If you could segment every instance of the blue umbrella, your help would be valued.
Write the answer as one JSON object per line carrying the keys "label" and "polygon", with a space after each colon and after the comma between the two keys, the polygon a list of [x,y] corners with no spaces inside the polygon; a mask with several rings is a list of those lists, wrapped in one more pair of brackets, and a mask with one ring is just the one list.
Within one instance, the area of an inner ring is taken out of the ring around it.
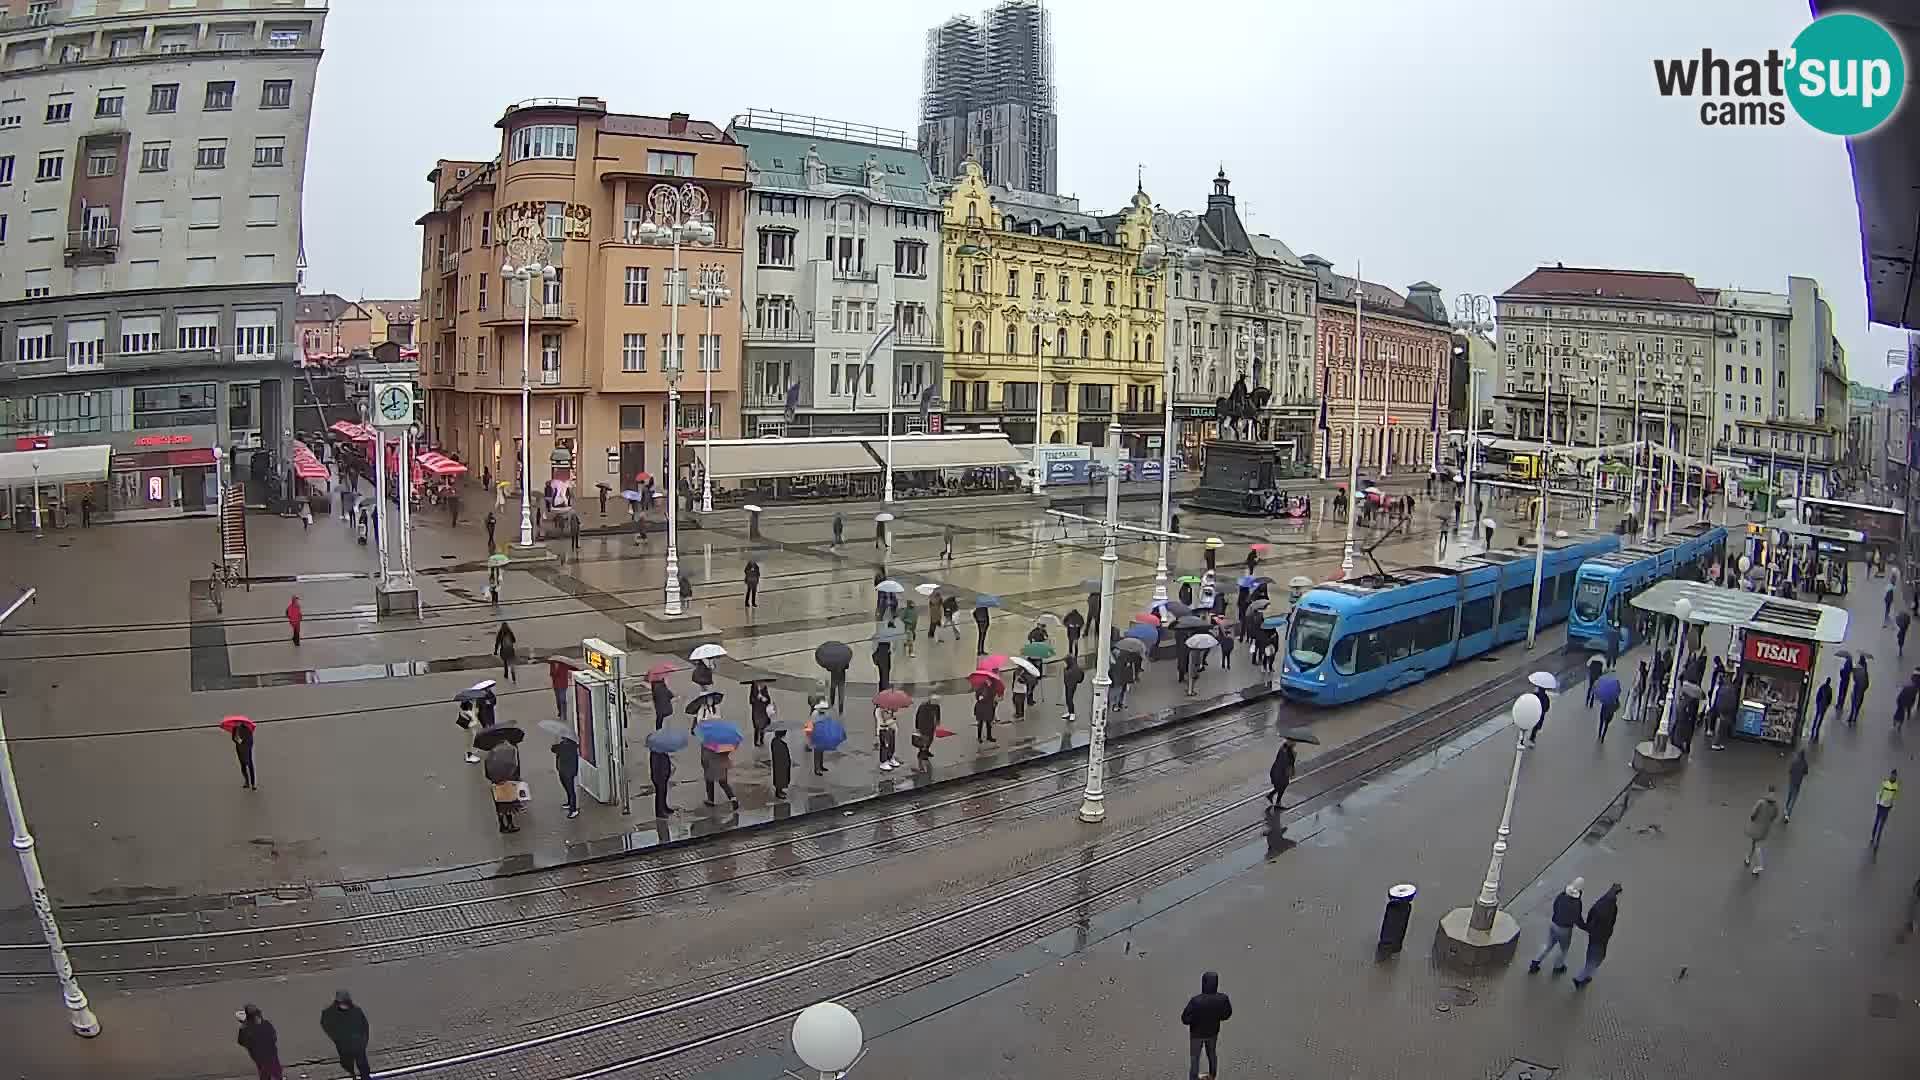
{"label": "blue umbrella", "polygon": [[1244,589],[1250,589],[1256,586],[1260,582],[1255,577],[1249,574],[1242,574],[1237,581],[1237,587]]}
{"label": "blue umbrella", "polygon": [[1137,624],[1132,626],[1123,634],[1123,638],[1129,638],[1139,640],[1150,646],[1157,643],[1159,636],[1158,628]]}
{"label": "blue umbrella", "polygon": [[727,747],[731,748],[739,745],[743,740],[737,725],[723,720],[710,720],[699,724],[696,733],[704,746]]}
{"label": "blue umbrella", "polygon": [[1288,615],[1284,613],[1267,616],[1262,622],[1262,628],[1267,629],[1281,628],[1287,625],[1288,619]]}
{"label": "blue umbrella", "polygon": [[621,493],[624,500],[631,502],[638,503],[646,501],[643,493],[635,490],[626,490]]}
{"label": "blue umbrella", "polygon": [[675,727],[669,727],[652,732],[646,736],[645,743],[649,750],[662,753],[673,753],[685,748],[690,740],[686,732]]}
{"label": "blue umbrella", "polygon": [[822,750],[833,750],[843,743],[846,737],[844,728],[839,721],[830,715],[821,714],[814,719],[809,739],[812,748]]}
{"label": "blue umbrella", "polygon": [[1002,601],[999,596],[990,594],[981,594],[976,598],[975,608],[998,608],[1002,606]]}
{"label": "blue umbrella", "polygon": [[1600,677],[1595,684],[1594,691],[1595,697],[1600,701],[1607,704],[1617,704],[1621,693],[1621,686],[1618,678],[1613,673],[1609,672]]}

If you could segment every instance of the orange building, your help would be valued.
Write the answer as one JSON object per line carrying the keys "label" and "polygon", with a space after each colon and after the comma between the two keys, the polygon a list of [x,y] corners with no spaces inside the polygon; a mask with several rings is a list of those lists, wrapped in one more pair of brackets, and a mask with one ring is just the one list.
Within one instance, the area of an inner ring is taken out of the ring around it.
{"label": "orange building", "polygon": [[[713,438],[734,438],[739,428],[742,359],[739,296],[747,184],[745,151],[715,125],[677,113],[664,117],[611,113],[599,98],[530,100],[508,107],[500,121],[501,153],[490,161],[440,160],[430,174],[434,206],[422,216],[421,361],[429,438],[480,472],[511,481],[518,473],[524,317],[531,402],[529,432],[535,485],[575,475],[586,492],[602,481],[620,491],[641,471],[663,471],[667,438],[677,430],[683,442],[704,435],[703,396],[711,374]],[[682,289],[671,288],[673,250],[638,242],[656,204],[691,187],[704,197],[715,242],[681,248]],[[511,258],[525,261],[514,238],[531,239],[553,271],[526,308],[521,285],[500,273]],[[678,423],[668,418],[669,339],[676,311],[682,369]],[[717,270],[734,295],[707,311],[697,297],[703,269]],[[678,455],[683,475],[692,455]]]}

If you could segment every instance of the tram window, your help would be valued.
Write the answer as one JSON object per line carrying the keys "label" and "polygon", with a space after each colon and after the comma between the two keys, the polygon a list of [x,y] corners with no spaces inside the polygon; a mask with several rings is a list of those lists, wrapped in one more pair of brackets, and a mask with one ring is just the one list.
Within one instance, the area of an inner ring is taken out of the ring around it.
{"label": "tram window", "polygon": [[1530,583],[1505,590],[1501,599],[1501,614],[1504,621],[1509,622],[1518,620],[1523,621],[1530,616],[1532,591]]}
{"label": "tram window", "polygon": [[1357,635],[1349,635],[1340,639],[1333,648],[1333,665],[1337,673],[1345,675],[1355,674],[1356,668],[1355,664]]}
{"label": "tram window", "polygon": [[1453,629],[1453,613],[1450,608],[1422,615],[1411,622],[1413,634],[1412,650],[1419,652],[1446,646],[1452,641]]}
{"label": "tram window", "polygon": [[1493,610],[1494,598],[1489,596],[1467,602],[1462,609],[1461,624],[1461,636],[1463,637],[1487,631],[1493,626]]}
{"label": "tram window", "polygon": [[1541,582],[1542,588],[1541,592],[1540,607],[1542,611],[1548,610],[1553,606],[1556,594],[1556,588],[1557,578],[1551,577],[1544,577]]}
{"label": "tram window", "polygon": [[1362,673],[1374,670],[1388,662],[1389,654],[1389,641],[1393,627],[1386,627],[1366,632],[1359,635],[1356,670]]}

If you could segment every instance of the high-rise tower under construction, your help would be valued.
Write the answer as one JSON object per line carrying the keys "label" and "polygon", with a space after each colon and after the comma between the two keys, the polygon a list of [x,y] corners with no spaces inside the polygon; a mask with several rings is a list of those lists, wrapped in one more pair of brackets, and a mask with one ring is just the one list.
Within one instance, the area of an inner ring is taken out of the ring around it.
{"label": "high-rise tower under construction", "polygon": [[1052,71],[1052,45],[1048,12],[1032,0],[1007,0],[975,21],[959,15],[928,31],[922,118],[918,140],[919,150],[935,178],[956,177],[969,156],[977,160],[991,183],[1018,190],[1057,194],[1057,134]]}

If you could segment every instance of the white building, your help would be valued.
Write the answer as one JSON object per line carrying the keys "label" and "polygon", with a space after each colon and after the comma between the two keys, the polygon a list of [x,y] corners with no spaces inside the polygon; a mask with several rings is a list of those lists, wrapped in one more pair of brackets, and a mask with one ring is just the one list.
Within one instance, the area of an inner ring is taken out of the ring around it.
{"label": "white building", "polygon": [[59,493],[70,506],[88,496],[101,514],[168,517],[212,508],[214,449],[237,451],[236,472],[266,481],[285,474],[291,422],[292,334],[307,137],[326,10],[316,0],[6,0],[0,46],[0,434],[52,433],[55,445],[105,444],[114,451],[110,477]]}
{"label": "white building", "polygon": [[1707,290],[1719,312],[1720,340],[1717,361],[1717,453],[1724,459],[1744,464],[1751,473],[1776,475],[1787,492],[1798,491],[1798,476],[1805,471],[1807,494],[1821,496],[1828,492],[1830,473],[1843,456],[1846,395],[1844,351],[1832,333],[1832,314],[1816,280],[1792,275],[1785,294],[1739,289]]}
{"label": "white building", "polygon": [[[735,118],[727,133],[747,149],[750,183],[742,306],[746,355],[743,434],[881,434],[890,416],[896,432],[926,431],[942,378],[940,326],[941,210],[912,139],[903,132],[758,110]],[[895,333],[869,363],[867,352],[889,322]]]}

